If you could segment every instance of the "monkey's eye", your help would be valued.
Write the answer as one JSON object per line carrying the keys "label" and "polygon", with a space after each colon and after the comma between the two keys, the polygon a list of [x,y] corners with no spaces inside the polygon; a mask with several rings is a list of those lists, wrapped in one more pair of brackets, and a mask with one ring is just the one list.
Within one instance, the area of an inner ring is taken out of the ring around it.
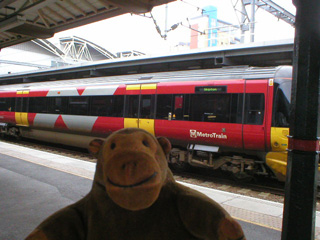
{"label": "monkey's eye", "polygon": [[148,141],[144,140],[142,142],[144,146],[149,147],[150,147],[150,145]]}
{"label": "monkey's eye", "polygon": [[111,143],[110,147],[112,150],[115,149],[116,145],[115,143]]}

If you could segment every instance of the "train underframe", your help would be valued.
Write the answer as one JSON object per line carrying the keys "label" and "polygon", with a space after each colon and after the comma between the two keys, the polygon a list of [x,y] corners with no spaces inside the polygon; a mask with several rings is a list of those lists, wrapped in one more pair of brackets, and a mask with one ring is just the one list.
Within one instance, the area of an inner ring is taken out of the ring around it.
{"label": "train underframe", "polygon": [[[182,170],[191,166],[210,169],[215,170],[221,170],[230,173],[236,180],[247,181],[253,180],[255,176],[265,176],[269,177],[273,175],[269,168],[266,166],[265,162],[258,157],[253,155],[249,155],[236,152],[215,152],[205,151],[205,149],[199,149],[195,148],[194,144],[190,144],[187,149],[173,148],[169,157],[169,162],[173,167],[173,168],[178,170]],[[264,153],[260,154],[263,159]]]}
{"label": "train underframe", "polygon": [[[260,153],[260,156],[237,152],[233,151],[215,152],[215,146],[206,146],[194,144],[189,144],[185,149],[173,147],[169,157],[169,163],[175,170],[183,171],[190,166],[210,169],[215,170],[221,170],[229,173],[237,180],[246,181],[250,181],[256,176],[265,176],[270,177],[275,176],[268,167],[263,159],[265,159],[265,153]],[[49,131],[45,129],[36,129],[0,123],[0,132],[2,136],[7,135],[20,139],[22,137],[48,142],[69,145],[77,147],[86,148],[95,137],[88,135],[83,135],[52,131]]]}
{"label": "train underframe", "polygon": [[11,136],[16,138],[20,138],[21,136],[19,127],[13,126],[8,125],[10,124],[4,123],[0,123],[0,132],[1,136],[6,136],[4,135]]}

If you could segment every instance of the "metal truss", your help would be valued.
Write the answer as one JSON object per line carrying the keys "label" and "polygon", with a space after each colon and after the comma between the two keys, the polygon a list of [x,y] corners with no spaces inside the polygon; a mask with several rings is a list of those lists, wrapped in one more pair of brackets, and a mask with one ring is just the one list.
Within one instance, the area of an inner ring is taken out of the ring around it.
{"label": "metal truss", "polygon": [[[252,43],[254,40],[255,16],[256,11],[260,8],[268,12],[274,16],[286,22],[292,26],[294,26],[295,20],[295,16],[286,10],[270,0],[231,0],[232,5],[237,16],[241,31],[241,42],[244,42],[244,36],[245,32],[250,30],[250,39]],[[248,13],[246,7],[251,5],[251,17]]]}
{"label": "metal truss", "polygon": [[255,3],[257,7],[261,8],[278,18],[286,22],[292,26],[294,27],[295,21],[295,16],[291,13],[286,10],[273,2],[269,0],[256,0]]}
{"label": "metal truss", "polygon": [[103,59],[112,59],[116,58],[116,56],[112,54],[112,53],[101,47],[89,41],[79,37],[74,36],[72,37],[68,37],[60,38],[60,43],[63,48],[62,51],[64,54],[64,60],[67,61],[70,59],[77,62],[82,61],[90,61],[101,60],[101,54],[103,57]]}
{"label": "metal truss", "polygon": [[62,51],[49,41],[45,39],[34,39],[36,40],[32,40],[32,42],[48,51],[49,52],[63,59],[65,54],[64,53],[63,51]]}

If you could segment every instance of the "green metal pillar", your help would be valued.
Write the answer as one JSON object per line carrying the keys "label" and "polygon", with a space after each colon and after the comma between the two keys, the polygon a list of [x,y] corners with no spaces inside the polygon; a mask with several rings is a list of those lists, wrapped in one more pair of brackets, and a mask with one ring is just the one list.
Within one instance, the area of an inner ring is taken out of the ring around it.
{"label": "green metal pillar", "polygon": [[295,29],[296,28],[294,49],[293,64],[292,108],[291,111],[290,132],[288,162],[285,195],[285,199],[282,234],[282,240],[314,240],[315,234],[315,219],[319,154],[319,129],[320,75],[320,0],[292,0],[297,8]]}

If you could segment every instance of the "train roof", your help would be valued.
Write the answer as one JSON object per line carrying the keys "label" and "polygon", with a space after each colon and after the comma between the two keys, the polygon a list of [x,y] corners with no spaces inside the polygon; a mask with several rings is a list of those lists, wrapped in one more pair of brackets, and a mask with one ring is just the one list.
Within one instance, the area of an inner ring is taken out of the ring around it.
{"label": "train roof", "polygon": [[0,91],[7,91],[17,89],[30,89],[49,88],[82,86],[103,85],[128,84],[156,83],[161,82],[191,81],[238,79],[244,79],[248,80],[252,79],[281,78],[291,78],[292,72],[292,66],[262,67],[258,67],[238,66],[236,67],[227,67],[210,69],[175,71],[155,73],[150,73],[126,75],[102,77],[87,78],[66,80],[53,81],[32,83],[28,83],[9,85],[0,86]]}

